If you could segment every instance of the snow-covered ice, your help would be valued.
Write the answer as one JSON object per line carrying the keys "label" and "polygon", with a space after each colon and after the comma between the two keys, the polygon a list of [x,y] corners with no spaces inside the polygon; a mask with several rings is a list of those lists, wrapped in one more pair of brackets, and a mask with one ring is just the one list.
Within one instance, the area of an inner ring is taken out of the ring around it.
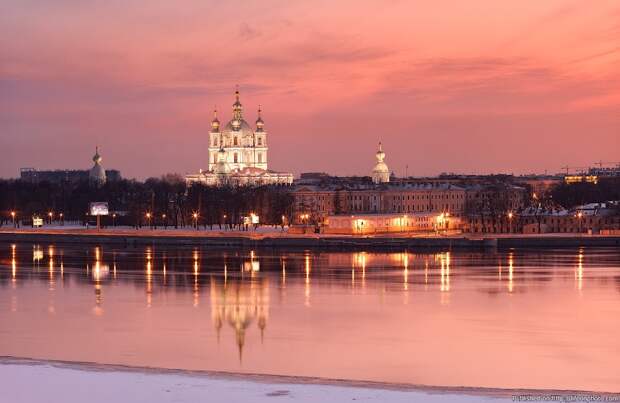
{"label": "snow-covered ice", "polygon": [[151,403],[218,402],[234,403],[239,402],[276,402],[280,401],[338,403],[349,401],[372,402],[424,402],[432,403],[491,402],[512,400],[508,397],[497,397],[451,392],[380,388],[303,382],[299,383],[283,382],[249,376],[250,380],[239,376],[223,376],[194,373],[132,369],[106,366],[69,364],[14,360],[0,360],[0,402],[23,403],[76,403],[145,402]]}

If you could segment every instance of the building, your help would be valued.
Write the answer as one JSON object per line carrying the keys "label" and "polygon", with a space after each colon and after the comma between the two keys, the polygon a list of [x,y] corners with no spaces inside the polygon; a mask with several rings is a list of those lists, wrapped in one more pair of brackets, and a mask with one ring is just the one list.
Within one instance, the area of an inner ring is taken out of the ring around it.
{"label": "building", "polygon": [[378,150],[376,153],[376,159],[377,161],[375,166],[372,171],[372,179],[375,184],[381,183],[385,183],[389,182],[390,178],[390,173],[388,167],[384,161],[385,157],[385,154],[382,149],[382,145],[383,144],[379,143]]}
{"label": "building", "polygon": [[[370,182],[364,185],[357,184],[345,185],[298,185],[294,190],[294,212],[293,223],[300,225],[317,226],[327,233],[366,233],[416,231],[435,231],[439,229],[453,229],[459,224],[464,213],[467,199],[467,192],[465,188],[449,184],[377,184]],[[442,221],[439,227],[437,220],[442,220],[443,216],[451,220]],[[449,222],[449,227],[442,226]]]}
{"label": "building", "polygon": [[607,202],[605,203],[592,203],[569,209],[565,209],[560,207],[546,208],[539,206],[530,206],[519,211],[481,217],[477,216],[468,216],[464,228],[467,232],[476,233],[521,233],[528,234],[551,233],[579,233],[602,234],[620,234],[620,202]]}
{"label": "building", "polygon": [[230,185],[235,186],[273,184],[283,184],[290,185],[293,181],[293,174],[272,171],[268,169],[268,134],[265,127],[260,106],[259,107],[254,130],[243,117],[243,108],[238,89],[235,93],[235,101],[232,106],[232,116],[230,121],[222,127],[215,111],[209,135],[207,170],[200,169],[199,173],[186,175],[186,180],[189,185],[196,183],[212,186]]}
{"label": "building", "polygon": [[338,215],[328,216],[325,221],[323,232],[332,234],[355,235],[374,234],[396,232],[436,232],[460,229],[462,220],[458,217],[453,217],[446,213],[415,213],[413,214],[372,214],[350,215]]}
{"label": "building", "polygon": [[98,152],[98,148],[96,148],[96,152],[93,158],[94,166],[88,170],[38,170],[34,168],[20,168],[20,179],[27,182],[34,183],[48,182],[54,184],[73,184],[81,182],[92,181],[99,184],[105,183],[107,181],[120,181],[122,178],[119,170],[104,170],[101,164],[101,157]]}

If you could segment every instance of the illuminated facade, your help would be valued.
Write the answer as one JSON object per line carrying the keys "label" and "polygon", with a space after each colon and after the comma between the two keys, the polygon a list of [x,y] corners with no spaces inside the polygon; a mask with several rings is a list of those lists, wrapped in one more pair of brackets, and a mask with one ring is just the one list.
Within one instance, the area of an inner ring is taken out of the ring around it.
{"label": "illuminated facade", "polygon": [[411,184],[399,185],[386,184],[351,187],[347,188],[339,187],[303,185],[299,186],[293,193],[295,201],[296,221],[300,222],[298,216],[307,214],[318,222],[324,221],[328,216],[358,214],[399,214],[404,213],[415,214],[436,213],[434,214],[448,213],[454,216],[460,216],[464,211],[466,200],[466,190],[458,186],[446,184]]}
{"label": "illuminated facade", "polygon": [[438,232],[458,229],[462,226],[460,217],[453,217],[446,213],[419,213],[417,214],[373,214],[351,215],[342,215],[328,216],[325,220],[324,233],[349,235],[360,234],[358,235],[397,232]]}
{"label": "illuminated facade", "polygon": [[222,127],[215,111],[209,135],[208,160],[208,169],[197,174],[186,175],[187,184],[199,183],[210,186],[233,185],[231,186],[276,184],[293,184],[293,174],[272,171],[268,169],[268,150],[267,135],[259,106],[254,130],[243,117],[243,108],[240,102],[239,91],[235,91],[235,101],[232,106],[232,119]]}

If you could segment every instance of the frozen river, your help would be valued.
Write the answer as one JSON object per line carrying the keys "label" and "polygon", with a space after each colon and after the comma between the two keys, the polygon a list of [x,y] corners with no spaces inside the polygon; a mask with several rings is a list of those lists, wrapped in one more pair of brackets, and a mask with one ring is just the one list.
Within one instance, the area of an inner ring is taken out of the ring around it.
{"label": "frozen river", "polygon": [[180,369],[251,373],[442,386],[620,391],[620,252],[614,249],[511,250],[492,252],[458,252],[398,251],[381,253],[266,250],[220,250],[184,248],[128,248],[0,243],[0,355],[6,356]]}

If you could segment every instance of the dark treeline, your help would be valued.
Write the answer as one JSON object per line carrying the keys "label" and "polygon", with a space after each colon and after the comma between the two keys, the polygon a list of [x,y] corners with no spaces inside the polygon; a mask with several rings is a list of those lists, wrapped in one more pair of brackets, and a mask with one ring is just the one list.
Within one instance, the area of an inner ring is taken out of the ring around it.
{"label": "dark treeline", "polygon": [[93,222],[93,218],[88,215],[89,203],[94,202],[105,202],[109,204],[110,216],[102,217],[104,225],[159,226],[170,226],[179,227],[196,225],[203,226],[238,226],[244,217],[253,213],[259,216],[261,224],[279,225],[291,220],[293,199],[287,186],[234,187],[222,187],[218,188],[195,185],[187,187],[182,177],[175,175],[166,175],[161,178],[150,178],[143,182],[132,180],[124,180],[109,182],[100,187],[94,187],[86,181],[77,183],[34,183],[18,180],[0,180],[0,209],[3,223],[12,221],[11,212],[15,212],[18,221],[26,223],[33,217],[40,217],[48,221],[50,211],[54,221],[66,221]]}
{"label": "dark treeline", "polygon": [[569,184],[563,183],[557,186],[552,190],[551,195],[554,202],[566,208],[571,208],[582,204],[620,200],[620,178],[600,178],[599,182],[595,184],[594,183],[584,182]]}

